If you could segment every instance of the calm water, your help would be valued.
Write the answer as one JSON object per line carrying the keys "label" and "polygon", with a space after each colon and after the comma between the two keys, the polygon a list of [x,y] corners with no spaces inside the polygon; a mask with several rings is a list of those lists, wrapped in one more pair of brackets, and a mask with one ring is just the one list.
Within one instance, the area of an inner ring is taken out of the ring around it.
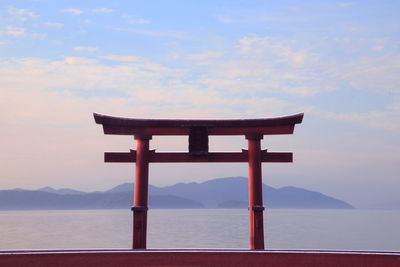
{"label": "calm water", "polygon": [[[351,250],[393,250],[400,251],[400,211],[366,210],[281,210],[266,210],[264,219],[266,247],[272,249],[328,249]],[[127,248],[131,247],[132,221],[132,215],[130,210],[74,210],[70,211],[0,211],[0,250],[19,249],[95,248]],[[200,209],[198,210],[149,210],[148,241],[148,248],[248,248],[248,213],[246,209],[235,210],[222,210]]]}

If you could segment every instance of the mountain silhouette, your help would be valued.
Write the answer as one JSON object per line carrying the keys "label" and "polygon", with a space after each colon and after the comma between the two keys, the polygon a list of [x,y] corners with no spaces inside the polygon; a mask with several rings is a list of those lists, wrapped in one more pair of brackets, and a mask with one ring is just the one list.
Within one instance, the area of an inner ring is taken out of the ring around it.
{"label": "mountain silhouette", "polygon": [[[134,194],[134,183],[124,183],[103,192],[95,192],[89,193],[72,189],[55,189],[47,187],[36,190],[0,190],[0,210],[39,209],[103,209],[128,208],[132,206]],[[215,179],[200,183],[179,183],[170,186],[160,187],[149,185],[149,208],[248,208],[248,179],[243,177],[228,177]],[[263,199],[265,208],[292,208],[315,209],[350,209],[354,207],[343,201],[325,195],[321,193],[295,187],[289,186],[276,189],[263,184]]]}

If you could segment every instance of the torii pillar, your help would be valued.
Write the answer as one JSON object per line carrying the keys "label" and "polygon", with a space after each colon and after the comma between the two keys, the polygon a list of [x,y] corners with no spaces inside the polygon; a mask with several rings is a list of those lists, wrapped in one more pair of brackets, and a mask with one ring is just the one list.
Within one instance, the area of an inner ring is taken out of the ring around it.
{"label": "torii pillar", "polygon": [[[132,249],[146,249],[148,194],[148,185],[149,163],[156,162],[248,162],[249,168],[249,206],[250,228],[250,250],[264,250],[264,245],[262,181],[262,162],[292,162],[293,156],[291,152],[270,152],[261,149],[261,141],[264,135],[293,134],[295,124],[302,123],[303,113],[290,116],[274,118],[252,119],[210,120],[198,120],[144,119],[114,117],[94,113],[95,122],[103,125],[104,134],[127,135],[133,135],[137,143],[137,148],[128,152],[105,152],[105,162],[136,162],[135,187],[133,213],[133,236]],[[244,135],[248,142],[248,149],[240,152],[209,152],[208,135]],[[153,135],[188,135],[188,152],[157,152],[149,149],[149,143]]]}
{"label": "torii pillar", "polygon": [[135,185],[134,198],[134,205],[131,209],[134,214],[133,231],[133,235],[132,248],[146,248],[147,221],[148,199],[148,184],[149,162],[149,141],[152,137],[140,135],[135,135],[135,139],[137,140],[136,161]]}
{"label": "torii pillar", "polygon": [[249,175],[249,180],[248,184],[249,190],[249,207],[250,229],[250,249],[264,249],[263,215],[264,207],[263,207],[262,184],[262,178],[261,143],[262,135],[247,135],[246,138],[248,141],[248,153]]}

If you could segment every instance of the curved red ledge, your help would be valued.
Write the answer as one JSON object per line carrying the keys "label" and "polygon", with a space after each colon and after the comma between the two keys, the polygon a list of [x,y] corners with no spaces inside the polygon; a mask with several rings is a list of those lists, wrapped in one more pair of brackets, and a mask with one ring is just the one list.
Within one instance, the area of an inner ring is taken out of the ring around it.
{"label": "curved red ledge", "polygon": [[303,119],[304,113],[281,117],[269,118],[245,119],[145,119],[133,118],[117,117],[93,113],[95,121],[98,124],[113,126],[131,127],[135,128],[140,127],[177,127],[181,128],[196,127],[257,127],[280,126],[287,126],[301,123]]}

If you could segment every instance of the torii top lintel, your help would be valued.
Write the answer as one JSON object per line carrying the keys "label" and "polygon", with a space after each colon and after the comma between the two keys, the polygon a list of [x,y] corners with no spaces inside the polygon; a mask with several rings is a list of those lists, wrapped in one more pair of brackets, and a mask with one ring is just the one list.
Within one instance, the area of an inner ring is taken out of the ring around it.
{"label": "torii top lintel", "polygon": [[143,119],[116,117],[94,113],[95,123],[103,125],[104,134],[127,135],[189,135],[191,130],[196,129],[204,129],[207,135],[240,135],[259,134],[263,135],[286,134],[293,134],[295,124],[301,123],[304,115],[303,113],[283,117],[251,119],[221,119],[223,120],[209,119],[194,120],[190,119]]}

